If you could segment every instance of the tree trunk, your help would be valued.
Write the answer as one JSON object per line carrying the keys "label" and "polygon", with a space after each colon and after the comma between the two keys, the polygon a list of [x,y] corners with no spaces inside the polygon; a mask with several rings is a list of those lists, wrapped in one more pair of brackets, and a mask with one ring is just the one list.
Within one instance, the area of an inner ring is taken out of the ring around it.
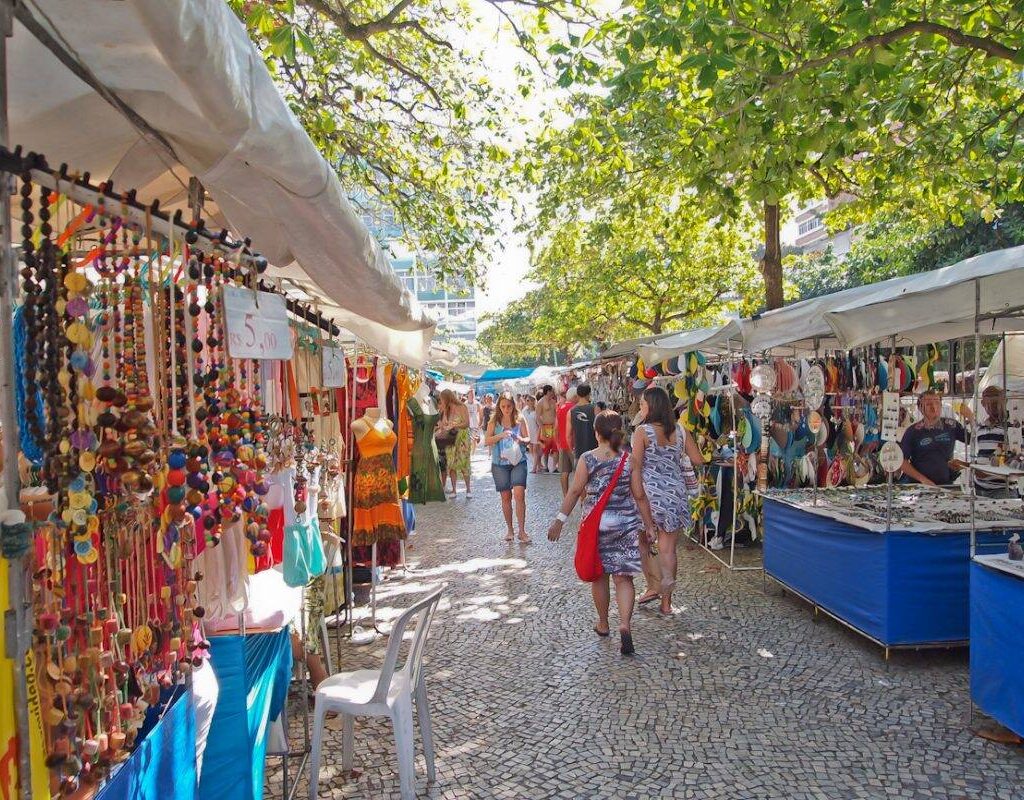
{"label": "tree trunk", "polygon": [[761,262],[760,269],[764,280],[766,305],[769,310],[782,307],[784,302],[783,289],[782,252],[780,236],[780,208],[778,204],[772,204],[764,202],[764,255]]}

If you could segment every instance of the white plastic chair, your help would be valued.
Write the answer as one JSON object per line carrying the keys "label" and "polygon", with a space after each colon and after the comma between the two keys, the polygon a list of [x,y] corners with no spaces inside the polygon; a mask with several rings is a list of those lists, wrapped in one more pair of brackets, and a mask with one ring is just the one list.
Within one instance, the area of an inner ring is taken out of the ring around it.
{"label": "white plastic chair", "polygon": [[[402,800],[413,800],[416,796],[415,784],[413,706],[414,701],[423,741],[428,783],[436,778],[430,716],[422,667],[422,659],[431,622],[443,592],[439,589],[404,612],[393,625],[381,670],[363,670],[336,674],[325,680],[317,689],[314,710],[309,800],[317,799],[325,714],[330,711],[341,713],[343,724],[342,769],[347,772],[353,768],[354,737],[353,724],[355,716],[385,716],[390,718],[394,727],[399,765],[400,787]],[[395,670],[404,634],[414,618],[416,623],[409,651],[402,668]]]}

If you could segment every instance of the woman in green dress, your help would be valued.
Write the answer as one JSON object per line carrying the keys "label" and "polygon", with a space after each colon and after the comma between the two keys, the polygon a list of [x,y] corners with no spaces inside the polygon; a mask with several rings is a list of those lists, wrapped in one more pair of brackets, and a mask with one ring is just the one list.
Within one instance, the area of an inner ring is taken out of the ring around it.
{"label": "woman in green dress", "polygon": [[410,500],[414,503],[423,504],[433,501],[443,501],[445,497],[439,466],[439,455],[434,437],[434,433],[439,417],[431,401],[426,408],[417,397],[413,397],[408,402],[407,406],[413,422],[413,442],[410,483]]}
{"label": "woman in green dress", "polygon": [[470,424],[468,408],[451,389],[446,389],[440,393],[439,409],[441,417],[438,427],[438,433],[456,432],[454,443],[446,448],[447,474],[445,482],[450,479],[451,489],[448,493],[449,498],[457,495],[457,482],[459,477],[463,477],[466,487],[467,497],[471,497],[471,445],[469,428]]}

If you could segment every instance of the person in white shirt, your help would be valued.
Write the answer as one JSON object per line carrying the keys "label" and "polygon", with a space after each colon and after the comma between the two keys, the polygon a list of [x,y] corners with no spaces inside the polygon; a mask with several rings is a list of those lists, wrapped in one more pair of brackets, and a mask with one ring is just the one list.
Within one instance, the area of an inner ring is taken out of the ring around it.
{"label": "person in white shirt", "polygon": [[467,398],[467,406],[470,418],[470,430],[474,449],[481,443],[482,439],[481,403],[476,400],[474,389],[470,389]]}
{"label": "person in white shirt", "polygon": [[[982,395],[981,404],[986,414],[984,423],[979,422],[976,429],[977,437],[977,455],[978,465],[993,464],[999,450],[1005,448],[1007,438],[1005,394],[1001,388],[994,386],[987,386]],[[1015,498],[1018,494],[1012,484],[1008,486],[1004,477],[993,475],[988,475],[981,471],[975,471],[974,476],[975,487],[978,495],[993,498]]]}

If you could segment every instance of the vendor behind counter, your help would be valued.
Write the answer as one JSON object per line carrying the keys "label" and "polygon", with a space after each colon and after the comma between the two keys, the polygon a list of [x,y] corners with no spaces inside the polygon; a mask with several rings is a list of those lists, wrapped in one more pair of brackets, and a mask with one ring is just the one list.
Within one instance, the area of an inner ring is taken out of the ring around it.
{"label": "vendor behind counter", "polygon": [[961,464],[953,459],[954,448],[957,441],[966,442],[967,438],[965,427],[956,420],[942,417],[942,398],[936,391],[927,391],[918,398],[918,408],[923,418],[906,429],[900,443],[904,455],[903,472],[905,480],[926,485],[948,485],[955,481]]}

